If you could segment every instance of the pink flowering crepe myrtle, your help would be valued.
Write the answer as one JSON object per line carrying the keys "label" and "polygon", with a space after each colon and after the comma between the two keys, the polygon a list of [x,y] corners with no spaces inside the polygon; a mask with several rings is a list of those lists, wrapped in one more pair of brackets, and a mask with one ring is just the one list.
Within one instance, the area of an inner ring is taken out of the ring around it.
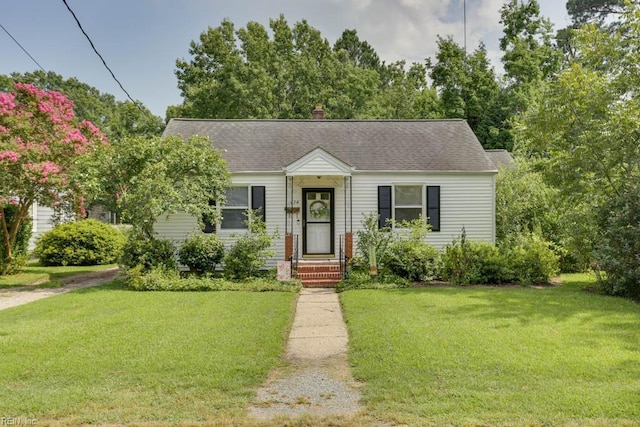
{"label": "pink flowering crepe myrtle", "polygon": [[[59,92],[43,90],[31,84],[14,83],[14,92],[0,94],[0,209],[0,234],[6,251],[15,243],[15,236],[22,220],[29,214],[29,209],[34,202],[47,206],[72,206],[79,214],[82,209],[82,181],[76,178],[74,174],[84,158],[91,155],[96,148],[107,143],[105,135],[91,122],[76,120],[72,102]],[[9,205],[17,205],[18,214],[10,225],[6,223],[4,208]]]}

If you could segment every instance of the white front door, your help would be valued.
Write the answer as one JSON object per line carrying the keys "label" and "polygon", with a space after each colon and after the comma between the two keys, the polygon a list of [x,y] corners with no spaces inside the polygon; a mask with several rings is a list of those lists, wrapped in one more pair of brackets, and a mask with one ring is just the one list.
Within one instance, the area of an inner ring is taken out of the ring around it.
{"label": "white front door", "polygon": [[333,223],[334,213],[333,199],[334,193],[333,189],[303,189],[304,207],[303,217],[304,227],[303,255],[333,255],[333,231],[334,227]]}

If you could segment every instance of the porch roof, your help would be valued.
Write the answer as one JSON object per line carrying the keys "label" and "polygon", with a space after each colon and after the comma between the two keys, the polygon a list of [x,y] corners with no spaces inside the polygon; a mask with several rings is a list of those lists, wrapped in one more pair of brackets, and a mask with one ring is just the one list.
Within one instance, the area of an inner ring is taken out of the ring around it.
{"label": "porch roof", "polygon": [[305,155],[319,148],[353,170],[369,171],[484,172],[496,172],[497,168],[488,157],[473,132],[465,121],[457,119],[447,120],[219,120],[197,119],[171,119],[163,135],[180,135],[185,138],[196,135],[205,135],[211,139],[213,146],[221,150],[231,172],[281,172]]}

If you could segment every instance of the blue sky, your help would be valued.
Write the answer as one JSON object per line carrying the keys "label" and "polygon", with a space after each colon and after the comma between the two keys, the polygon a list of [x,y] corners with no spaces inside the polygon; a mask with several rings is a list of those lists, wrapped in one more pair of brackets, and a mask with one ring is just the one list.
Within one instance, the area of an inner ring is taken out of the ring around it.
{"label": "blue sky", "polygon": [[[333,44],[344,29],[356,29],[361,40],[367,40],[386,62],[403,59],[412,62],[421,62],[434,55],[436,35],[451,35],[462,44],[463,37],[463,0],[236,0],[230,1],[182,0],[66,0],[115,74],[133,98],[142,101],[154,114],[164,117],[167,106],[182,102],[174,73],[176,58],[188,59],[188,45],[210,26],[216,28],[224,18],[228,18],[239,28],[255,20],[267,27],[269,19],[283,13],[290,25],[304,18]],[[61,0],[3,0],[0,22],[30,53],[47,70],[51,70],[66,77],[74,77],[122,100],[127,99],[90,47]],[[469,51],[482,41],[487,45],[494,66],[499,67],[498,38],[502,35],[498,12],[505,0],[467,0],[467,34]],[[0,74],[33,71],[38,67],[0,28]],[[543,15],[551,19],[557,28],[565,27],[569,21],[565,9],[565,0],[539,0]]]}

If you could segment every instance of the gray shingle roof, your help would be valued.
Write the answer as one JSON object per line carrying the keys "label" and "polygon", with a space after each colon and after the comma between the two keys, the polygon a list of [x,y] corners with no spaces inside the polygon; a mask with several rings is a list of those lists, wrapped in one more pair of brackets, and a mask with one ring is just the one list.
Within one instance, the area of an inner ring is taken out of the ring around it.
{"label": "gray shingle roof", "polygon": [[507,167],[514,167],[515,163],[514,159],[508,151],[504,149],[490,149],[485,151],[489,158],[496,167],[502,166]]}
{"label": "gray shingle roof", "polygon": [[194,135],[206,135],[211,139],[213,146],[221,150],[231,172],[282,171],[283,167],[293,162],[312,150],[319,147],[360,171],[449,171],[472,172],[497,171],[467,123],[462,120],[235,120],[171,119],[163,135],[181,135],[184,139]]}

